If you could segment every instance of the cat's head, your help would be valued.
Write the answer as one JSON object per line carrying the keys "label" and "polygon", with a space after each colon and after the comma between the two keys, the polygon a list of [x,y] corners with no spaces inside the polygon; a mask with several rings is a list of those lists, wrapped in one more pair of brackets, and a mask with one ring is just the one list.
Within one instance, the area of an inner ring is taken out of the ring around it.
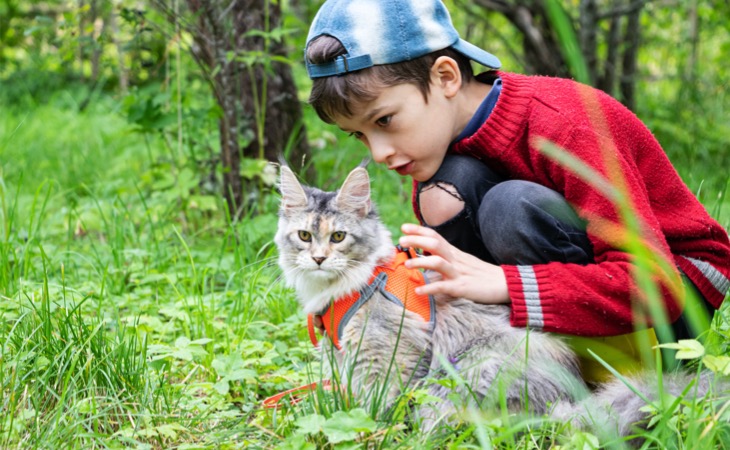
{"label": "cat's head", "polygon": [[338,298],[362,287],[368,280],[375,266],[390,259],[394,250],[390,234],[379,219],[370,199],[370,180],[365,167],[358,167],[350,173],[340,189],[335,192],[327,192],[300,184],[292,170],[282,164],[280,172],[280,190],[282,195],[279,214],[279,222],[275,240],[279,253],[279,263],[288,284],[296,289],[300,301],[308,313],[321,311],[334,298]]}

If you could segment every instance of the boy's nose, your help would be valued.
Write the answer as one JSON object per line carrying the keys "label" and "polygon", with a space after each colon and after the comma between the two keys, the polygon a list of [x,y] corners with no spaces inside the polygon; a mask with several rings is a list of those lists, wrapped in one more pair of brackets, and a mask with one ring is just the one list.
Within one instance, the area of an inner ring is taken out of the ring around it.
{"label": "boy's nose", "polygon": [[387,162],[388,158],[394,154],[394,150],[391,146],[384,143],[378,143],[372,142],[370,150],[371,151],[371,155],[374,161],[379,164]]}

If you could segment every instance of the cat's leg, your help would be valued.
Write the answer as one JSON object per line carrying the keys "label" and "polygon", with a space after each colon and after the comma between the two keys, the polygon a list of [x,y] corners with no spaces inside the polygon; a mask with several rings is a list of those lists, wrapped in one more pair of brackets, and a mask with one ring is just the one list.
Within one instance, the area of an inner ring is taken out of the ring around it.
{"label": "cat's leg", "polygon": [[514,397],[519,397],[511,387],[515,378],[519,374],[509,373],[511,365],[506,360],[505,355],[494,352],[484,352],[471,346],[469,350],[450,357],[438,357],[433,360],[431,373],[426,381],[428,388],[428,394],[432,397],[439,398],[441,402],[422,405],[417,412],[423,429],[430,429],[440,422],[452,423],[454,416],[470,407],[480,409],[485,407],[485,398],[493,399],[491,406],[495,406],[500,393],[499,389],[506,390],[505,394],[512,404]]}
{"label": "cat's leg", "polygon": [[548,412],[551,405],[559,400],[571,403],[574,398],[580,398],[586,395],[586,387],[576,375],[554,360],[525,360],[519,350],[513,354],[499,353],[490,348],[480,348],[479,342],[468,345],[469,350],[450,359],[448,368],[438,367],[433,373],[443,376],[443,380],[430,385],[429,394],[443,400],[438,405],[426,405],[419,410],[419,416],[423,418],[425,426],[431,426],[438,421],[446,419],[453,414],[471,407],[485,410],[498,409],[504,401],[510,412],[542,415]]}
{"label": "cat's leg", "polygon": [[405,388],[412,385],[427,373],[430,362],[430,335],[426,325],[420,317],[409,311],[404,312],[402,308],[376,294],[350,321],[344,330],[342,342],[347,356],[346,377],[353,391],[365,406],[379,405],[387,409]]}

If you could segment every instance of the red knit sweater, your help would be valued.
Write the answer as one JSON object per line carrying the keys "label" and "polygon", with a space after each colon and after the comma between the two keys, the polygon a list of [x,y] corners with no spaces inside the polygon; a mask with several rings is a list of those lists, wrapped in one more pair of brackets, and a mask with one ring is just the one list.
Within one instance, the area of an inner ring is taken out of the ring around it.
{"label": "red knit sweater", "polygon": [[[637,321],[633,309],[641,300],[632,277],[632,257],[620,248],[624,235],[618,226],[622,223],[618,209],[601,192],[572,172],[549,158],[537,148],[540,138],[548,139],[616,184],[624,183],[632,209],[641,222],[643,238],[670,262],[669,267],[679,266],[714,307],[719,307],[730,287],[730,244],[727,233],[706,211],[685,185],[652,134],[635,115],[614,99],[602,92],[566,79],[500,73],[503,84],[499,100],[487,120],[474,135],[452,145],[451,152],[475,156],[507,179],[520,179],[538,183],[561,193],[588,222],[587,232],[594,249],[595,264],[581,265],[556,262],[530,266],[502,266],[507,280],[512,307],[511,325],[573,335],[608,336],[632,332]],[[675,321],[682,312],[664,283],[662,293],[670,321]]]}

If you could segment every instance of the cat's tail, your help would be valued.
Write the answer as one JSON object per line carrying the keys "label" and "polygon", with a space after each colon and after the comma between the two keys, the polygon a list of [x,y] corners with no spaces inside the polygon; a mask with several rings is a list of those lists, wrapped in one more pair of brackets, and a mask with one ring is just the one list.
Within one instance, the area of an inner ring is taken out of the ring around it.
{"label": "cat's tail", "polygon": [[718,379],[710,372],[704,372],[699,375],[683,372],[661,374],[661,396],[659,377],[657,373],[648,372],[628,377],[623,381],[617,379],[604,384],[586,398],[577,403],[563,402],[555,404],[551,412],[552,417],[562,422],[570,422],[579,429],[591,430],[595,434],[607,436],[620,436],[624,437],[632,435],[638,430],[646,430],[653,416],[674,404],[676,400],[692,402],[698,399],[709,398],[727,401],[730,395],[730,382]]}

